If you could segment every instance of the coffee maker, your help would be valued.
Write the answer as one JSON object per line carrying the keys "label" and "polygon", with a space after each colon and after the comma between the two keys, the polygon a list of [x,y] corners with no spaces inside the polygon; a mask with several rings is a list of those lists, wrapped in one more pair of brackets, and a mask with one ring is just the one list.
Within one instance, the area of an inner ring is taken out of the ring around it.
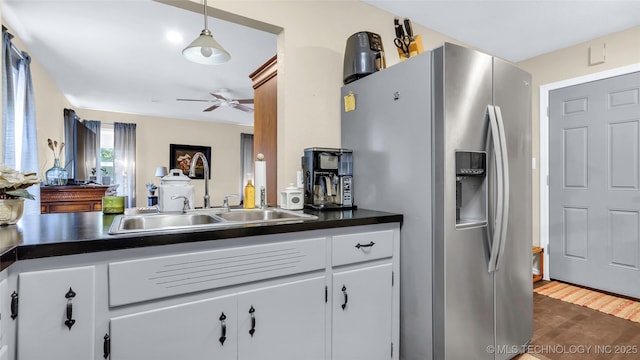
{"label": "coffee maker", "polygon": [[314,147],[305,149],[302,159],[302,166],[304,177],[304,204],[306,208],[310,208],[318,210],[345,209],[352,209],[356,208],[353,202],[353,151],[348,149],[328,148],[318,148]]}

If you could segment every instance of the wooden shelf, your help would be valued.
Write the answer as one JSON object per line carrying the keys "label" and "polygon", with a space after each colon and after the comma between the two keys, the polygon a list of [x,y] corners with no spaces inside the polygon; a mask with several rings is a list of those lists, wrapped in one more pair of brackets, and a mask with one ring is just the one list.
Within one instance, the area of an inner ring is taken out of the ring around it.
{"label": "wooden shelf", "polygon": [[77,212],[102,211],[102,198],[109,186],[81,186],[72,185],[70,186],[42,186],[40,191],[41,203],[41,213],[60,213]]}
{"label": "wooden shelf", "polygon": [[544,272],[544,249],[540,247],[533,247],[532,252],[532,253],[535,257],[535,254],[539,254],[539,275],[533,275],[533,282],[536,282],[542,280]]}

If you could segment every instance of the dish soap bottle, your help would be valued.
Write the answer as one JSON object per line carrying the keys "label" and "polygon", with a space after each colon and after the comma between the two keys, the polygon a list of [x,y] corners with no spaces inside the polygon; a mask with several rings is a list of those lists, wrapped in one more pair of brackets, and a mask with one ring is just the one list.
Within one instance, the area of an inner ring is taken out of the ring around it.
{"label": "dish soap bottle", "polygon": [[255,188],[253,184],[252,183],[251,174],[248,174],[248,178],[246,186],[244,188],[244,196],[243,207],[246,209],[251,209],[255,208]]}

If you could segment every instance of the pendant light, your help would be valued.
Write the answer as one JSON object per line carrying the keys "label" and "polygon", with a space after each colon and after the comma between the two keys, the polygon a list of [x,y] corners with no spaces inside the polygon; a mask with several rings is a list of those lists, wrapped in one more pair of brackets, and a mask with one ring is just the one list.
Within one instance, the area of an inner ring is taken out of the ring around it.
{"label": "pendant light", "polygon": [[189,60],[200,64],[211,65],[221,64],[227,62],[230,58],[230,54],[213,38],[211,33],[208,28],[207,4],[207,0],[204,0],[204,19],[205,27],[198,38],[197,38],[188,46],[182,51],[183,56]]}

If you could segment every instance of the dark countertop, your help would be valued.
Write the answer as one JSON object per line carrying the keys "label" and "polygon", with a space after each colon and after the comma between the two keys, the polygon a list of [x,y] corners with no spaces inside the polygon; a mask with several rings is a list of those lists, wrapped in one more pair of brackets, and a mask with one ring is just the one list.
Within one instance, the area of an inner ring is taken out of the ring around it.
{"label": "dark countertop", "polygon": [[30,215],[25,215],[16,225],[0,226],[0,270],[3,270],[16,261],[30,259],[132,248],[232,238],[344,227],[396,222],[402,222],[403,216],[399,214],[362,209],[339,211],[304,211],[316,215],[320,219],[299,223],[267,225],[211,230],[195,230],[188,233],[181,231],[171,231],[148,233],[136,233],[117,235],[108,235],[108,229],[116,215],[106,215],[101,212],[88,212]]}

